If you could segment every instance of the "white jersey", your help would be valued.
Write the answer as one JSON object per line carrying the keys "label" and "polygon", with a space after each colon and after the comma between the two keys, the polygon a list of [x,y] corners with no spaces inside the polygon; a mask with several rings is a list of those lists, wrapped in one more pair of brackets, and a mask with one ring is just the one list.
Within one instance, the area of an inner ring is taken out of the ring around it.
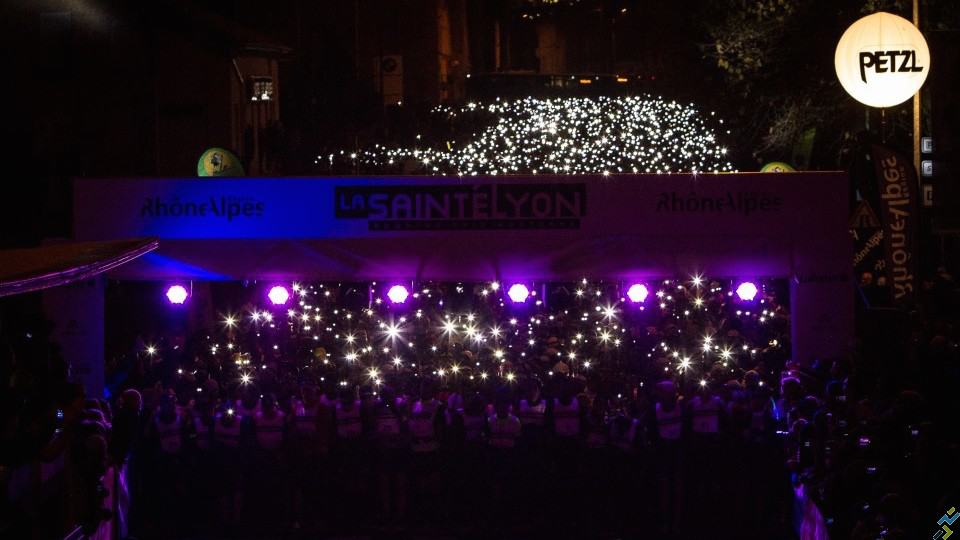
{"label": "white jersey", "polygon": [[301,401],[297,401],[294,406],[293,411],[293,428],[298,435],[305,438],[314,438],[317,434],[317,428],[318,416],[322,406],[320,402],[316,403],[312,406],[307,406]]}
{"label": "white jersey", "polygon": [[655,412],[658,432],[661,439],[675,441],[680,439],[682,434],[682,408],[678,402],[671,411],[666,410],[657,402]]}
{"label": "white jersey", "polygon": [[392,448],[400,446],[401,437],[402,422],[399,416],[393,408],[385,406],[378,406],[374,414],[374,426],[375,436],[381,445]]}
{"label": "white jersey", "polygon": [[418,400],[413,406],[408,424],[413,440],[412,449],[416,452],[428,452],[437,450],[440,447],[435,428],[435,421],[437,412],[439,409],[439,402],[434,399],[424,402]]}
{"label": "white jersey", "polygon": [[770,424],[771,421],[775,420],[777,414],[775,410],[771,410],[771,404],[775,407],[775,403],[771,398],[761,403],[752,401],[750,405],[751,415],[750,431],[754,434],[759,435],[764,433]]}
{"label": "white jersey", "polygon": [[542,400],[532,406],[527,400],[521,400],[519,404],[518,418],[523,426],[543,426],[546,409],[546,401]]}
{"label": "white jersey", "polygon": [[274,417],[268,417],[262,412],[257,413],[254,418],[255,422],[256,439],[261,448],[268,450],[276,450],[280,448],[283,441],[284,413],[281,411],[275,411]]}
{"label": "white jersey", "polygon": [[484,415],[476,415],[464,414],[463,417],[465,436],[466,441],[471,442],[479,442],[483,440],[484,428],[488,418]]}
{"label": "white jersey", "polygon": [[633,450],[639,424],[639,420],[635,418],[631,418],[629,427],[625,431],[621,432],[617,429],[616,421],[611,423],[610,441],[613,446],[624,452],[629,452]]}
{"label": "white jersey", "polygon": [[337,432],[337,436],[342,439],[350,440],[359,438],[362,434],[361,411],[361,402],[357,400],[348,408],[343,406],[341,402],[337,403],[335,411],[335,419]]}
{"label": "white jersey", "polygon": [[507,417],[501,417],[497,415],[490,416],[488,420],[490,435],[489,443],[491,447],[503,449],[509,449],[514,447],[516,440],[519,436],[521,431],[521,423],[517,417],[508,413]]}
{"label": "white jersey", "polygon": [[250,408],[245,407],[242,400],[239,399],[235,401],[235,408],[238,414],[244,417],[253,418],[255,417],[256,413],[260,412],[261,408],[260,400],[258,399],[254,406]]}
{"label": "white jersey", "polygon": [[154,418],[155,426],[159,439],[161,452],[168,454],[174,454],[179,453],[182,444],[181,437],[181,414],[179,410],[175,413],[174,418],[169,422],[163,422],[160,418],[159,412]]}
{"label": "white jersey", "polygon": [[228,426],[223,421],[225,414],[221,413],[216,416],[214,424],[214,441],[226,448],[238,448],[240,443],[241,417],[237,416],[234,418],[232,424]]}
{"label": "white jersey", "polygon": [[693,432],[703,434],[715,434],[719,432],[719,417],[721,406],[721,402],[719,398],[715,396],[705,397],[697,394],[691,401],[692,425]]}
{"label": "white jersey", "polygon": [[193,424],[196,437],[196,443],[198,448],[202,450],[208,450],[211,445],[211,427],[205,423],[202,415],[194,412],[193,417]]}
{"label": "white jersey", "polygon": [[446,424],[449,426],[453,424],[455,419],[463,414],[463,399],[461,395],[453,392],[447,399],[447,405],[445,411],[445,416]]}
{"label": "white jersey", "polygon": [[575,437],[579,435],[580,431],[580,424],[579,403],[577,399],[573,399],[570,404],[566,405],[561,404],[559,399],[555,399],[553,411],[555,432],[558,436],[565,437]]}

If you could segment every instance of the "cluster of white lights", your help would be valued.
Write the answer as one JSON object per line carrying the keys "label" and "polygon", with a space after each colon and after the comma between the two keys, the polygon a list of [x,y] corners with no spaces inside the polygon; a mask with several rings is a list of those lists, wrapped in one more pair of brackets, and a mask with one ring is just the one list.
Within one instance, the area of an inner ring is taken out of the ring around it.
{"label": "cluster of white lights", "polygon": [[[544,99],[530,97],[513,100],[497,100],[490,103],[470,103],[459,108],[439,107],[433,112],[451,121],[488,117],[486,125],[468,140],[447,142],[438,148],[403,147],[391,148],[380,145],[348,156],[360,165],[376,167],[392,166],[413,160],[425,173],[466,175],[529,174],[579,174],[732,172],[733,167],[726,157],[727,149],[721,144],[705,118],[692,104],[686,105],[652,96],[631,97],[568,97]],[[332,163],[335,155],[327,156]]]}
{"label": "cluster of white lights", "polygon": [[[626,359],[638,356],[640,344],[655,345],[642,350],[648,360],[663,362],[662,376],[697,382],[712,380],[711,371],[722,366],[731,377],[744,363],[752,364],[761,347],[783,350],[785,312],[772,296],[746,300],[734,292],[735,281],[726,286],[695,273],[687,279],[616,284],[584,280],[568,284],[547,284],[540,289],[546,303],[503,302],[512,286],[494,281],[467,287],[461,284],[421,286],[403,302],[372,302],[350,307],[341,300],[354,286],[295,285],[291,288],[301,300],[296,308],[253,308],[245,314],[222,312],[217,336],[207,336],[209,355],[233,359],[230,377],[244,386],[258,383],[259,373],[270,368],[259,351],[272,349],[275,358],[284,357],[316,375],[349,384],[391,385],[432,376],[448,383],[459,381],[517,383],[530,376],[547,377],[575,376],[616,377]],[[143,350],[149,356],[162,355],[166,352],[152,343]],[[648,294],[651,306],[644,306]]]}

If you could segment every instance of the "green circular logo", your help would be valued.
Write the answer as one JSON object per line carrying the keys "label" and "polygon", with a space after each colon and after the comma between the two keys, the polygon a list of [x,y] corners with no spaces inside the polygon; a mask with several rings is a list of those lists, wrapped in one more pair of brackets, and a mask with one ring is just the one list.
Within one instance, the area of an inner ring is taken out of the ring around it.
{"label": "green circular logo", "polygon": [[763,166],[759,171],[765,173],[772,172],[795,172],[795,169],[790,165],[784,162],[771,162]]}
{"label": "green circular logo", "polygon": [[231,151],[218,147],[213,147],[204,151],[197,163],[197,176],[204,177],[239,176],[244,176],[244,171],[240,161]]}

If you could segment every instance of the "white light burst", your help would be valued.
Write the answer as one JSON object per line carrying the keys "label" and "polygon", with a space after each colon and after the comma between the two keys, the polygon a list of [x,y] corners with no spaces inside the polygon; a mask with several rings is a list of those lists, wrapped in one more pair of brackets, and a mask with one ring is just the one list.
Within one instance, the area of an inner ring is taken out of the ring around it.
{"label": "white light burst", "polygon": [[423,173],[468,175],[487,174],[580,174],[702,172],[729,172],[735,170],[727,158],[727,149],[718,142],[716,135],[695,107],[650,96],[623,96],[619,97],[568,97],[544,99],[530,97],[513,100],[496,100],[487,104],[471,103],[459,108],[439,106],[432,113],[452,123],[465,120],[467,124],[479,120],[485,125],[465,141],[447,141],[435,148],[404,147],[390,148],[380,145],[365,150],[351,160],[360,165],[375,167],[391,166],[404,161],[414,163]]}
{"label": "white light burst", "polygon": [[233,328],[237,326],[237,318],[233,315],[228,314],[224,318],[222,322],[228,328]]}
{"label": "white light burst", "polygon": [[399,324],[390,323],[385,325],[385,328],[384,332],[389,340],[394,340],[401,336],[401,328]]}

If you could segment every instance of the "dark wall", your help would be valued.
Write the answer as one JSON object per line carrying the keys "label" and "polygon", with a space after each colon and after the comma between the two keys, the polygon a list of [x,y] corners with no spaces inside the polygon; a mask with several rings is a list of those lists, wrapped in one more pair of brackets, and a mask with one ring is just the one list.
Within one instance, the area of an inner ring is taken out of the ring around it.
{"label": "dark wall", "polygon": [[103,2],[104,10],[80,12],[67,9],[64,2],[17,3],[8,4],[1,14],[0,49],[5,50],[3,96],[7,112],[0,127],[5,153],[6,196],[0,199],[0,247],[32,244],[46,236],[63,236],[69,233],[69,178],[76,175],[149,174],[153,169],[152,149],[153,139],[152,77],[143,77],[152,70],[149,59],[150,40],[138,31],[138,13]]}
{"label": "dark wall", "polygon": [[955,46],[960,40],[960,31],[928,32],[927,39],[931,49],[931,70],[925,89],[925,95],[929,100],[929,107],[925,107],[930,123],[930,130],[922,130],[924,135],[933,134],[935,147],[933,156],[925,155],[920,159],[934,159],[934,175],[932,181],[934,188],[934,228],[960,231],[960,188],[957,184],[960,179],[960,163],[957,156],[960,151],[960,104],[955,97],[960,84],[960,50]]}

